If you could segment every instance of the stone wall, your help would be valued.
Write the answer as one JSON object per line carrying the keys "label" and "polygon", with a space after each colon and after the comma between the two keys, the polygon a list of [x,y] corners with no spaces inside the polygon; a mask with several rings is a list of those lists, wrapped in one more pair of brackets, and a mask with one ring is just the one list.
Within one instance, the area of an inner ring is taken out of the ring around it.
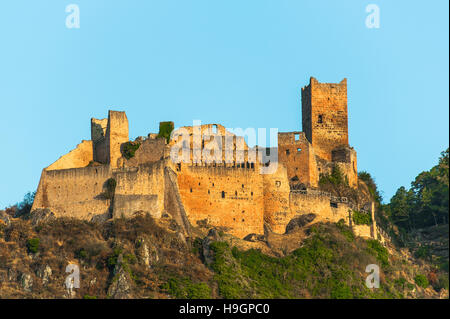
{"label": "stone wall", "polygon": [[291,214],[284,219],[279,221],[285,224],[291,219],[299,215],[313,213],[317,215],[313,222],[337,222],[343,218],[347,225],[350,225],[350,220],[351,216],[349,212],[350,208],[347,203],[342,201],[340,198],[334,198],[328,195],[318,191],[309,191],[291,191],[290,196],[290,202]]}
{"label": "stone wall", "polygon": [[[74,217],[88,220],[97,215],[102,215],[113,212],[114,217],[129,216],[138,211],[144,211],[149,213],[153,216],[159,218],[164,208],[164,161],[141,165],[131,168],[113,169],[106,165],[73,169],[53,170],[43,170],[32,210],[39,208],[48,208],[58,216]],[[116,182],[115,194],[113,201],[105,195],[107,190],[106,183],[112,177]]]}
{"label": "stone wall", "polygon": [[287,225],[281,225],[280,220],[281,216],[286,216],[290,215],[289,196],[290,189],[286,168],[280,162],[275,173],[263,175],[264,212],[264,221],[269,224],[274,232],[284,233],[284,227]]}
{"label": "stone wall", "polygon": [[129,167],[136,166],[140,164],[151,163],[156,162],[164,158],[165,138],[149,139],[144,140],[136,151],[134,157],[124,161],[124,166]]}
{"label": "stone wall", "polygon": [[[132,214],[137,211],[142,210],[149,212],[154,216],[159,218],[164,208],[164,161],[160,161],[154,163],[142,164],[136,167],[113,169],[113,176],[117,183],[114,195],[126,200],[126,196],[134,195],[145,196],[139,198],[146,203],[142,204],[136,203],[135,206],[120,205],[116,207],[127,207],[132,210],[134,210],[124,214]],[[156,196],[155,199],[146,198],[145,195],[152,195]],[[147,208],[143,207],[148,204]]]}
{"label": "stone wall", "polygon": [[205,221],[210,224],[229,228],[229,233],[242,238],[251,233],[263,233],[263,222],[264,206],[262,177],[257,169],[216,166],[198,166],[182,165],[177,172],[179,192],[187,215],[192,225],[196,226],[198,221]]}
{"label": "stone wall", "polygon": [[59,217],[73,217],[83,219],[90,219],[97,215],[102,215],[109,212],[110,200],[101,195],[105,192],[105,183],[107,179],[111,177],[111,172],[108,166],[99,166],[97,167],[91,167],[55,170],[43,170],[38,188],[33,205],[32,210],[39,208],[48,208]]}
{"label": "stone wall", "polygon": [[278,159],[287,169],[287,174],[289,181],[298,182],[310,187],[317,187],[318,183],[318,170],[315,159],[315,154],[312,146],[307,139],[304,132],[288,132],[284,133],[278,133]]}
{"label": "stone wall", "polygon": [[112,218],[120,218],[124,217],[126,218],[133,217],[134,213],[139,212],[149,213],[152,217],[159,218],[161,217],[160,207],[158,207],[158,196],[154,194],[150,195],[136,195],[132,194],[128,195],[116,194],[113,201],[113,211]]}
{"label": "stone wall", "polygon": [[78,144],[76,148],[68,153],[62,156],[56,161],[45,169],[49,170],[57,170],[74,168],[78,168],[87,166],[93,159],[93,146],[92,141],[83,140],[80,144]]}

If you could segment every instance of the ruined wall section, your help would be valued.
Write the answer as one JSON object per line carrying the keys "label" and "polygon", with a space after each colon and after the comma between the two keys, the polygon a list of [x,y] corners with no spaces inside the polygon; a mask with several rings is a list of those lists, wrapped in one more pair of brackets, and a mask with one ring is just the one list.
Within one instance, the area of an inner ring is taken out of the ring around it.
{"label": "ruined wall section", "polygon": [[301,183],[309,187],[317,187],[318,183],[318,170],[316,164],[314,151],[311,145],[307,139],[304,132],[284,132],[282,133],[278,133],[278,159],[286,168],[289,181]]}
{"label": "ruined wall section", "polygon": [[289,198],[290,188],[286,168],[282,163],[278,163],[277,171],[272,174],[268,174],[262,175],[263,179],[264,209],[264,222],[271,226],[272,230],[275,232],[284,233],[284,228],[289,220],[286,220],[290,214],[290,209]]}
{"label": "ruined wall section", "polygon": [[115,168],[119,166],[117,161],[122,157],[121,148],[122,144],[129,141],[129,133],[128,120],[126,116],[125,112],[113,111],[109,111],[108,116],[108,123],[106,131],[106,137],[107,163],[110,163],[111,167]]}
{"label": "ruined wall section", "polygon": [[[180,135],[171,139],[169,143],[169,148],[176,147],[179,149],[178,157],[182,158],[183,154],[182,149],[183,145],[189,149],[188,162],[196,164],[209,164],[214,162],[225,165],[231,167],[241,166],[242,162],[246,165],[251,162],[255,163],[258,156],[256,152],[254,158],[249,158],[249,148],[243,136],[239,136],[229,131],[223,126],[219,124],[205,124],[197,126],[185,126],[178,129],[185,131],[187,136]],[[238,156],[237,150],[242,151]],[[230,154],[228,159],[227,152]]]}
{"label": "ruined wall section", "polygon": [[170,214],[172,218],[176,221],[183,231],[185,235],[191,236],[191,223],[187,216],[185,208],[180,195],[178,183],[177,179],[177,175],[170,166],[166,166],[165,171],[165,182],[164,205],[165,211]]}
{"label": "ruined wall section", "polygon": [[108,166],[99,166],[97,167],[91,167],[67,169],[55,170],[43,170],[38,188],[33,205],[32,210],[40,208],[48,208],[59,217],[72,217],[90,220],[93,216],[108,214],[111,202],[102,195],[105,190],[105,181],[112,176]]}
{"label": "ruined wall section", "polygon": [[87,166],[93,159],[93,150],[92,141],[83,140],[80,144],[78,144],[76,148],[65,155],[61,156],[58,160],[46,168],[46,170],[57,170],[74,168],[78,168]]}
{"label": "ruined wall section", "polygon": [[91,140],[93,144],[93,160],[96,162],[106,164],[108,160],[108,155],[107,157],[108,152],[106,148],[106,132],[108,123],[108,119],[99,119],[91,118]]}
{"label": "ruined wall section", "polygon": [[292,191],[290,194],[290,205],[291,215],[286,218],[287,222],[293,218],[305,214],[311,213],[316,214],[316,218],[313,221],[313,223],[320,222],[337,222],[342,218],[348,226],[351,222],[350,208],[346,202],[342,202],[337,198],[332,198],[329,196],[318,191]]}
{"label": "ruined wall section", "polygon": [[143,164],[136,167],[122,168],[113,170],[113,176],[116,181],[114,204],[114,209],[113,213],[114,217],[119,217],[123,216],[127,217],[132,216],[135,212],[142,211],[149,213],[156,218],[160,218],[161,214],[164,209],[164,162],[160,161],[153,163]]}
{"label": "ruined wall section", "polygon": [[187,215],[192,225],[197,226],[197,221],[205,221],[209,224],[228,228],[230,233],[238,237],[242,238],[251,233],[263,234],[263,223],[264,205],[262,176],[256,168],[252,169],[220,166],[196,166],[182,165],[177,172],[179,192]]}
{"label": "ruined wall section", "polygon": [[343,145],[348,145],[348,124],[347,101],[347,80],[345,79],[338,83],[319,83],[315,78],[311,77],[310,84],[302,89],[302,127],[306,137],[312,144],[317,155],[328,161],[331,161],[331,153],[334,148]]}
{"label": "ruined wall section", "polygon": [[343,146],[338,148],[337,148],[332,151],[332,162],[339,166],[344,175],[347,176],[350,186],[354,188],[358,187],[357,159],[356,150],[348,146]]}
{"label": "ruined wall section", "polygon": [[164,158],[164,150],[166,143],[164,138],[160,138],[152,139],[149,138],[144,140],[136,151],[134,157],[124,161],[124,167],[130,167],[137,166],[141,164],[152,163],[156,162]]}

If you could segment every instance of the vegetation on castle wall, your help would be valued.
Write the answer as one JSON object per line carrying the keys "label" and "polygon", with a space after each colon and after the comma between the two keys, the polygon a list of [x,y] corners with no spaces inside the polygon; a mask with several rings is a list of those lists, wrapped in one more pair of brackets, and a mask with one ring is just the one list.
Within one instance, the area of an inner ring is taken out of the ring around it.
{"label": "vegetation on castle wall", "polygon": [[142,143],[136,142],[132,142],[131,141],[124,143],[122,146],[122,152],[123,156],[127,159],[130,159],[134,157],[135,155],[135,153],[139,148],[141,144]]}
{"label": "vegetation on castle wall", "polygon": [[164,122],[160,122],[159,126],[159,130],[158,137],[163,137],[166,139],[167,143],[169,143],[171,134],[174,129],[174,123],[170,121],[166,121]]}
{"label": "vegetation on castle wall", "polygon": [[328,192],[335,196],[342,197],[346,197],[350,201],[354,203],[358,202],[358,191],[349,185],[348,179],[346,175],[342,171],[338,165],[334,165],[330,174],[321,174],[319,181],[319,188],[323,191]]}
{"label": "vegetation on castle wall", "polygon": [[361,212],[354,210],[352,212],[352,221],[357,225],[369,225],[369,227],[372,223],[372,218],[370,214],[369,213]]}
{"label": "vegetation on castle wall", "polygon": [[330,184],[331,184],[335,186],[344,185],[348,185],[348,180],[346,176],[344,175],[342,171],[338,165],[334,165],[332,169],[332,170],[331,174],[321,174],[320,177],[319,181],[319,185]]}

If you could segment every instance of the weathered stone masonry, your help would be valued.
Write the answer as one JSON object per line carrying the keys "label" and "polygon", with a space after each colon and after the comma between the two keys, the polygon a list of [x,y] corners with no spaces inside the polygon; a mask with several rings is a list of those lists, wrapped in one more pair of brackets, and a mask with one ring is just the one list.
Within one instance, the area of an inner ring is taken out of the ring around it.
{"label": "weathered stone masonry", "polygon": [[[125,112],[109,111],[107,119],[91,119],[91,140],[81,142],[76,148],[43,170],[32,209],[47,208],[57,215],[86,219],[128,217],[139,211],[148,212],[157,219],[167,212],[179,223],[186,233],[190,233],[190,227],[203,223],[223,227],[232,234],[242,238],[251,233],[263,234],[264,223],[269,224],[274,232],[283,233],[289,221],[300,215],[312,213],[318,215],[314,222],[343,220],[351,225],[350,207],[345,199],[334,198],[316,190],[321,173],[329,173],[335,164],[345,173],[351,186],[356,187],[357,183],[356,151],[348,145],[347,80],[336,83],[320,83],[312,77],[308,86],[302,88],[302,131],[278,133],[278,147],[269,150],[278,153],[278,168],[271,174],[261,174],[259,169],[261,164],[249,158],[249,149],[241,137],[236,136],[218,124],[210,124],[199,127],[184,127],[191,135],[197,129],[202,132],[214,129],[216,136],[233,136],[233,153],[240,143],[244,143],[244,162],[240,164],[234,152],[232,163],[217,164],[194,160],[194,154],[207,154],[208,140],[196,144],[191,138],[190,163],[173,163],[170,158],[170,151],[178,141],[174,138],[168,142],[152,133],[146,138],[138,138],[140,145],[132,158],[126,159],[122,154],[122,147],[128,140],[128,121]],[[376,225],[364,227],[353,227],[356,233],[363,236],[373,236]],[[108,197],[108,183],[111,179],[115,181],[113,196]],[[266,153],[266,148],[257,150]]]}

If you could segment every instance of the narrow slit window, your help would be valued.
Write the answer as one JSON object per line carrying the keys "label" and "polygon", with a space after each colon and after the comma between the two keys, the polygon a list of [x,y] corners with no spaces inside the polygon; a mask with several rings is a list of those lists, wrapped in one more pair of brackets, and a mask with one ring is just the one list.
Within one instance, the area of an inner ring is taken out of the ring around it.
{"label": "narrow slit window", "polygon": [[323,115],[319,115],[318,118],[318,123],[323,123]]}

